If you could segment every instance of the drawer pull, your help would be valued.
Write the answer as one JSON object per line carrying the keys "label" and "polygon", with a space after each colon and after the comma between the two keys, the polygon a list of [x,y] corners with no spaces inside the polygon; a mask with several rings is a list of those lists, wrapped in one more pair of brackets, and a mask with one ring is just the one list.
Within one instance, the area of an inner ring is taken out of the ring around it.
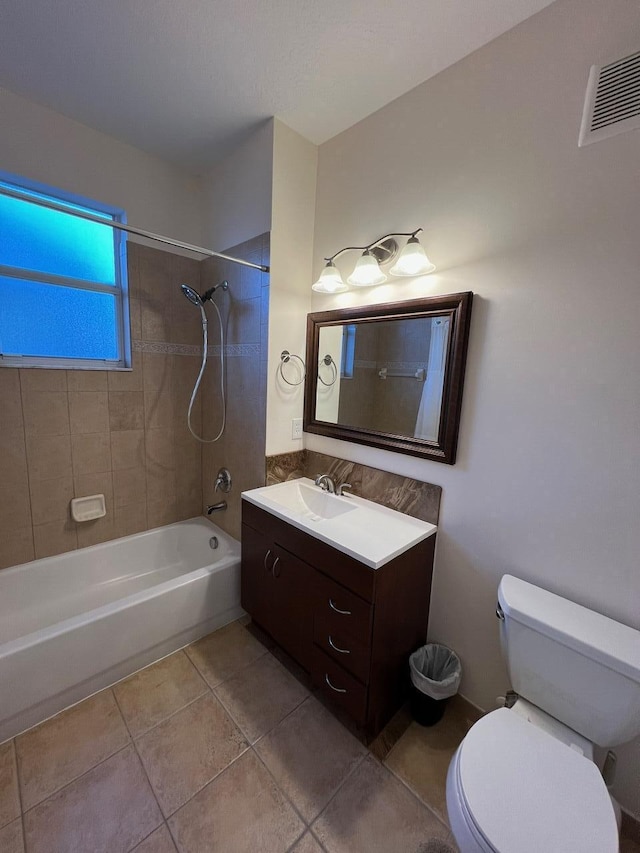
{"label": "drawer pull", "polygon": [[271,549],[268,549],[266,553],[264,559],[263,564],[266,571],[270,571],[270,570],[267,564],[269,557],[271,554]]}
{"label": "drawer pull", "polygon": [[329,606],[336,612],[342,615],[352,615],[351,611],[346,610],[342,610],[337,607],[331,598],[329,600]]}
{"label": "drawer pull", "polygon": [[328,642],[331,648],[338,652],[338,653],[345,654],[351,654],[350,650],[348,650],[342,649],[336,646],[332,639],[331,635],[329,635],[328,638]]}
{"label": "drawer pull", "polygon": [[279,561],[279,556],[276,556],[276,557],[271,568],[271,572],[272,574],[275,578],[279,578],[281,573],[279,569],[276,573],[276,567]]}
{"label": "drawer pull", "polygon": [[325,680],[328,686],[334,691],[340,693],[347,693],[347,690],[342,688],[338,688],[333,685],[330,680],[328,674],[325,673]]}

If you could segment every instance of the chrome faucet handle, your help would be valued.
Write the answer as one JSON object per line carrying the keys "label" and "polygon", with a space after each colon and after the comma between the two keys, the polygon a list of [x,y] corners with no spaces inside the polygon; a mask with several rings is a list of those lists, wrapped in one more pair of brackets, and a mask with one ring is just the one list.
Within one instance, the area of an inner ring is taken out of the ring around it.
{"label": "chrome faucet handle", "polygon": [[328,474],[317,474],[315,481],[315,485],[320,487],[324,491],[326,491],[331,494],[335,494],[335,485],[330,475]]}
{"label": "chrome faucet handle", "polygon": [[217,475],[214,488],[214,492],[220,490],[227,494],[231,489],[232,482],[231,475],[228,469],[224,468],[220,468]]}
{"label": "chrome faucet handle", "polygon": [[[354,487],[348,483],[341,483],[336,489],[336,494],[339,496],[349,496],[350,491]],[[350,490],[348,491],[345,494],[345,490]]]}

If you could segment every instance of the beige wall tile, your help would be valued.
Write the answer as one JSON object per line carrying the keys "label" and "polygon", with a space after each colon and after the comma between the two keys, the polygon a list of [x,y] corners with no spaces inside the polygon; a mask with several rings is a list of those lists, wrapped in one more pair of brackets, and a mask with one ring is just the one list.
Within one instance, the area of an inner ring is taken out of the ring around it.
{"label": "beige wall tile", "polygon": [[108,371],[80,370],[69,370],[67,373],[68,392],[98,392],[107,390],[107,379]]}
{"label": "beige wall tile", "polygon": [[141,324],[142,340],[155,341],[167,341],[170,337],[170,320],[166,311],[166,305],[162,300],[143,298],[141,301]]}
{"label": "beige wall tile", "polygon": [[78,543],[75,525],[71,520],[58,520],[51,522],[34,525],[33,532],[36,559],[52,556],[78,548]]}
{"label": "beige wall tile", "polygon": [[74,495],[73,480],[70,475],[66,477],[49,480],[32,481],[30,485],[31,509],[33,516],[33,524],[40,525],[50,522],[70,520],[70,502]]}
{"label": "beige wall tile", "polygon": [[[143,378],[145,390],[154,390],[158,391],[163,390],[170,391],[172,386],[173,366],[173,357],[165,354],[151,353],[144,352],[143,355]],[[187,357],[181,356],[177,358],[185,358]]]}
{"label": "beige wall tile", "polygon": [[170,390],[159,390],[145,388],[144,395],[144,405],[145,425],[147,430],[153,429],[172,428],[174,421],[175,404],[173,396]]}
{"label": "beige wall tile", "polygon": [[159,466],[163,468],[169,468],[173,469],[175,466],[174,433],[172,428],[163,428],[159,429],[148,429],[145,436],[146,452],[146,460],[147,466]]}
{"label": "beige wall tile", "polygon": [[71,440],[73,471],[75,475],[89,473],[99,473],[111,470],[111,455],[110,432],[72,435]]}
{"label": "beige wall tile", "polygon": [[173,523],[179,520],[176,497],[170,496],[159,500],[155,499],[149,499],[148,495],[147,506],[147,517],[149,529]]}
{"label": "beige wall tile", "polygon": [[114,471],[112,475],[113,477],[113,488],[114,506],[121,507],[146,503],[147,490],[146,473],[143,467]]}
{"label": "beige wall tile", "polygon": [[111,511],[105,517],[92,521],[80,523],[76,525],[77,529],[78,547],[81,548],[87,547],[111,540],[116,537],[114,518]]}
{"label": "beige wall tile", "polygon": [[31,526],[28,527],[8,529],[0,538],[0,568],[4,568],[29,561],[34,559],[33,530]]}
{"label": "beige wall tile", "polygon": [[138,430],[124,430],[111,433],[111,445],[112,467],[114,471],[123,470],[139,467],[145,465],[145,453],[144,430],[140,429]]}
{"label": "beige wall tile", "polygon": [[144,411],[144,401],[142,392],[109,392],[109,415],[111,431],[143,429],[145,420]]}
{"label": "beige wall tile", "polygon": [[130,331],[132,340],[141,340],[141,301],[137,298],[130,298],[129,303],[130,325]]}
{"label": "beige wall tile", "polygon": [[27,448],[27,458],[29,469],[29,477],[31,481],[61,478],[69,475],[72,470],[70,435],[49,436],[28,435],[26,444]]}
{"label": "beige wall tile", "polygon": [[135,504],[122,507],[116,506],[114,510],[114,520],[113,524],[114,536],[117,538],[132,535],[144,531],[148,529],[146,504],[146,500],[139,504]]}
{"label": "beige wall tile", "polygon": [[27,461],[23,428],[9,430],[0,430],[0,480],[8,487],[24,485],[27,479]]}
{"label": "beige wall tile", "polygon": [[97,433],[109,431],[108,393],[104,392],[69,392],[69,411],[71,432],[75,434],[84,433]]}
{"label": "beige wall tile", "polygon": [[23,423],[21,391],[19,370],[12,368],[0,368],[0,431],[22,428]]}
{"label": "beige wall tile", "polygon": [[140,353],[133,353],[132,358],[132,369],[128,371],[111,371],[108,375],[108,388],[110,392],[139,391],[143,390],[142,376],[142,359]]}
{"label": "beige wall tile", "polygon": [[36,435],[61,435],[68,434],[70,430],[69,423],[69,412],[67,392],[32,391],[22,391],[25,430],[27,434]]}
{"label": "beige wall tile", "polygon": [[97,494],[103,494],[105,499],[107,514],[111,513],[113,506],[113,484],[112,471],[99,473],[81,474],[74,476],[74,487],[75,497],[80,497]]}
{"label": "beige wall tile", "polygon": [[67,375],[65,370],[31,368],[31,369],[20,369],[20,381],[23,392],[43,391],[54,392],[67,392]]}

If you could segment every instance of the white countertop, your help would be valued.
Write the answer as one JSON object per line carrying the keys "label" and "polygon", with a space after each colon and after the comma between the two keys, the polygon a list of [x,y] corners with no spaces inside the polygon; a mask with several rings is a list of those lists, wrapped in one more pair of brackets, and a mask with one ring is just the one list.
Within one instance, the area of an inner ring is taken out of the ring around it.
{"label": "white countertop", "polygon": [[[354,495],[340,497],[326,494],[308,478],[301,478],[242,492],[242,498],[314,537],[374,569],[379,568],[421,541],[436,533],[436,526]],[[309,501],[304,499],[305,494],[319,508],[317,512],[310,508]],[[324,512],[328,515],[335,513],[332,517],[325,517]]]}

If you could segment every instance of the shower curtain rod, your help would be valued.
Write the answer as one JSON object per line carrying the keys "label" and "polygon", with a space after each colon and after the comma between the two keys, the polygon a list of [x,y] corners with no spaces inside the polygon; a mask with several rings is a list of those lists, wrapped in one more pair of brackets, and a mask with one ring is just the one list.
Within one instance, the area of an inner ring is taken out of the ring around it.
{"label": "shower curtain rod", "polygon": [[94,214],[70,208],[62,204],[42,199],[35,198],[29,195],[0,186],[0,194],[39,205],[48,208],[76,216],[94,222],[165,244],[207,256],[221,259],[268,273],[270,270],[269,266],[257,264],[208,249],[154,233],[119,222],[108,220]]}

